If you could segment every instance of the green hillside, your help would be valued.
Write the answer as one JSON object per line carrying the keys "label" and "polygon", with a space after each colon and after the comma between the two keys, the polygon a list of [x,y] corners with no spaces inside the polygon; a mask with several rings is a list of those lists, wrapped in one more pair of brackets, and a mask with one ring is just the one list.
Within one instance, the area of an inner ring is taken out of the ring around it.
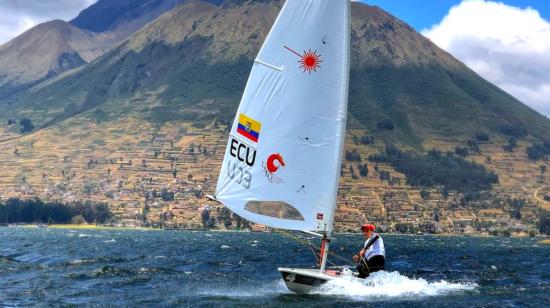
{"label": "green hillside", "polygon": [[[85,67],[33,88],[17,99],[17,104],[3,111],[4,122],[9,118],[30,118],[37,128],[50,126],[79,114],[85,113],[102,121],[116,121],[119,116],[131,114],[149,122],[162,122],[176,119],[197,120],[229,117],[236,108],[254,58],[283,1],[235,1],[221,7],[196,0],[184,3],[145,27],[121,45]],[[480,77],[405,24],[377,8],[358,3],[353,3],[352,66],[350,89],[350,127],[364,129],[381,140],[418,147],[433,138],[453,138],[464,140],[478,133],[487,133],[493,137],[510,138],[509,127],[524,129],[530,138],[541,139],[548,136],[550,121]],[[143,95],[152,91],[158,94],[155,105],[145,105]],[[204,101],[214,102],[216,107],[207,111],[193,108]]]}

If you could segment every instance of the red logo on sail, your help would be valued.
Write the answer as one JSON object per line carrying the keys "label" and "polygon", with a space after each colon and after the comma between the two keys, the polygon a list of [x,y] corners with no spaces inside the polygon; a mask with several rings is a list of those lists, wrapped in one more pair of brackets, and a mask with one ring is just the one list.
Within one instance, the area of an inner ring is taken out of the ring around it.
{"label": "red logo on sail", "polygon": [[269,156],[266,161],[262,164],[266,173],[266,176],[269,181],[273,183],[281,183],[283,182],[281,178],[278,178],[275,174],[279,172],[280,170],[286,166],[283,157],[280,153],[274,153]]}
{"label": "red logo on sail", "polygon": [[311,49],[305,51],[301,54],[286,46],[282,46],[299,57],[301,58],[298,62],[303,70],[303,72],[307,72],[311,75],[311,72],[316,72],[322,66],[320,65],[323,61],[321,59],[321,55],[317,54],[317,50],[312,51]]}

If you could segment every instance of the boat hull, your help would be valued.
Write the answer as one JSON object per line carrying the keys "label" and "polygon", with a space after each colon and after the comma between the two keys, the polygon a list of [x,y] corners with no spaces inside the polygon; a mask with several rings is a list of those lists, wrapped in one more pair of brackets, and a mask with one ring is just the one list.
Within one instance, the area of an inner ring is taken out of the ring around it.
{"label": "boat hull", "polygon": [[322,272],[318,269],[308,269],[286,268],[277,269],[281,272],[283,279],[288,289],[294,293],[305,294],[313,292],[327,282],[334,279],[340,279],[347,276],[352,277],[353,275],[349,269],[339,270],[329,270]]}

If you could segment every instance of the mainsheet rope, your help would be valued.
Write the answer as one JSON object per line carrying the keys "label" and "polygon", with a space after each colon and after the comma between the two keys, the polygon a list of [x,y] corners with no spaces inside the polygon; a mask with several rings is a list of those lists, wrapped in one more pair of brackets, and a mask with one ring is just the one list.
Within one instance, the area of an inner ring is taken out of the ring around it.
{"label": "mainsheet rope", "polygon": [[[294,240],[299,243],[309,248],[313,254],[317,262],[320,263],[320,249],[312,245],[310,241],[304,239],[294,235],[288,231],[280,230],[271,230],[274,232]],[[346,256],[342,256],[328,250],[328,255],[348,264],[356,267],[356,263],[350,260]],[[336,264],[327,259],[327,263],[329,263],[333,266],[337,266]]]}

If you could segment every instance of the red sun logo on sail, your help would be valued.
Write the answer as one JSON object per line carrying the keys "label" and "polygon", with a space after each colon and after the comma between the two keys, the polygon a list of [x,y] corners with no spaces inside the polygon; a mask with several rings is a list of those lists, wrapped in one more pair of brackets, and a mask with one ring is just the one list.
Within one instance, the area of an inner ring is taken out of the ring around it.
{"label": "red sun logo on sail", "polygon": [[268,157],[266,161],[262,164],[264,168],[267,179],[272,183],[281,183],[283,182],[281,178],[277,177],[276,175],[280,170],[280,169],[285,167],[286,165],[284,161],[283,156],[279,153],[275,153],[268,156]]}
{"label": "red sun logo on sail", "polygon": [[305,51],[301,54],[286,46],[282,46],[299,57],[298,63],[300,64],[300,68],[303,69],[303,72],[307,72],[310,74],[313,72],[317,72],[317,70],[321,68],[321,63],[323,62],[321,59],[321,55],[317,54],[316,50],[312,51],[310,48],[308,51]]}

